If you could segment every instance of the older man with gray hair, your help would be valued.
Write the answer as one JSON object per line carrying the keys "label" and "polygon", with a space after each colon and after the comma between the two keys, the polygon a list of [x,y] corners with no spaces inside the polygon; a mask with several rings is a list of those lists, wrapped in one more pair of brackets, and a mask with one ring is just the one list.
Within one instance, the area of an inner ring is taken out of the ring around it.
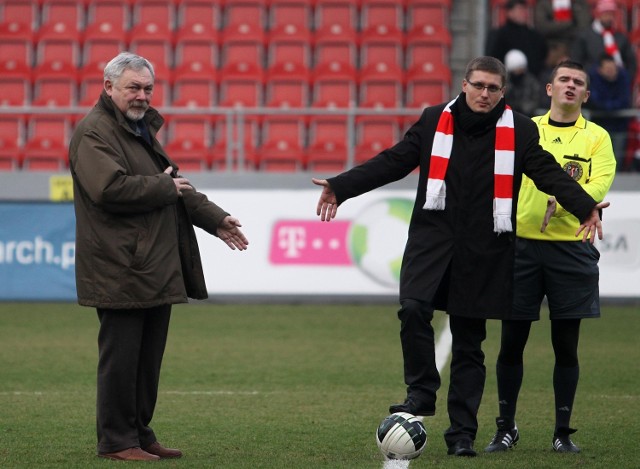
{"label": "older man with gray hair", "polygon": [[207,293],[194,225],[220,238],[232,249],[246,250],[248,241],[240,229],[240,222],[195,189],[178,171],[178,167],[165,152],[155,137],[164,120],[150,104],[154,89],[154,69],[147,59],[124,51],[111,60],[104,69],[104,88],[96,105],[78,125],[71,140],[69,150],[70,168],[74,186],[74,202],[76,218],[76,285],[79,304],[96,308],[100,324],[98,339],[97,414],[98,456],[115,460],[153,460],[181,457],[181,451],[161,446],[150,426],[156,404],[161,364],[166,344],[172,304],[188,302],[188,298],[205,299]]}

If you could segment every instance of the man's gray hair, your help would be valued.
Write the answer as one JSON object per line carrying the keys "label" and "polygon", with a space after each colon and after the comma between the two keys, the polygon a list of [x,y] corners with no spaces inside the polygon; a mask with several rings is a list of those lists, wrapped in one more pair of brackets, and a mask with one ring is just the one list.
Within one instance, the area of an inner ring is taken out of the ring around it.
{"label": "man's gray hair", "polygon": [[126,70],[131,70],[138,71],[147,68],[150,72],[153,79],[155,80],[155,74],[152,64],[145,58],[129,52],[122,52],[112,59],[104,68],[104,79],[113,82],[118,80]]}

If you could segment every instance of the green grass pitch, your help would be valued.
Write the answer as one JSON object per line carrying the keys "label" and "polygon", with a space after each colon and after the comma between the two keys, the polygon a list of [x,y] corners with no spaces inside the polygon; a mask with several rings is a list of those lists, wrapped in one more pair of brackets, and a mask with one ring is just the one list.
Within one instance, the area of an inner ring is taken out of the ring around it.
{"label": "green grass pitch", "polygon": [[[153,427],[162,443],[183,450],[183,459],[156,463],[168,468],[350,468],[383,468],[383,458],[374,441],[375,428],[387,413],[388,404],[402,400],[405,394],[396,305],[223,305],[201,303],[174,307]],[[555,454],[550,448],[553,429],[553,398],[551,384],[553,361],[547,318],[534,325],[525,356],[525,376],[517,416],[522,439],[515,450],[492,456],[481,452],[494,433],[496,412],[495,365],[499,336],[499,321],[489,321],[486,347],[487,384],[479,416],[480,426],[476,447],[480,456],[472,459],[448,457],[442,435],[448,424],[446,409],[448,366],[443,373],[436,417],[424,419],[429,438],[425,452],[410,464],[410,468],[583,468],[623,469],[640,467],[640,345],[640,307],[603,305],[603,318],[583,321],[580,349],[581,376],[572,425],[580,430],[572,438],[584,450],[578,455]],[[0,303],[0,468],[91,468],[122,467],[118,464],[95,457],[95,378],[98,321],[94,310],[64,303]],[[440,331],[446,315],[437,312],[434,326]]]}

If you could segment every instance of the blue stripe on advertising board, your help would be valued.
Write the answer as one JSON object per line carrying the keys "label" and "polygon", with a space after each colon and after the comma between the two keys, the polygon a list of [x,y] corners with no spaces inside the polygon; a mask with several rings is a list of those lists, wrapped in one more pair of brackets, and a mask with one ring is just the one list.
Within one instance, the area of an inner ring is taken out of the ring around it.
{"label": "blue stripe on advertising board", "polygon": [[76,297],[75,284],[75,218],[72,203],[12,203],[0,203],[0,217],[3,221],[0,225],[0,301],[56,300],[74,301]]}

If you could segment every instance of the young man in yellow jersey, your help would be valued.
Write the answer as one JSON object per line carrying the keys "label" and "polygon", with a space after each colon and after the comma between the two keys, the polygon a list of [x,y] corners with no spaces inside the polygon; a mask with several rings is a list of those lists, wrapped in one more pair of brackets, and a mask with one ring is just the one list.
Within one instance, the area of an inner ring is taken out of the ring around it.
{"label": "young man in yellow jersey", "polygon": [[[581,319],[599,317],[599,252],[593,244],[576,241],[575,233],[581,223],[560,206],[554,198],[538,190],[531,179],[523,177],[517,209],[516,254],[514,277],[514,304],[511,318],[502,321],[501,347],[497,362],[499,413],[496,435],[484,451],[490,452],[505,451],[515,445],[519,438],[515,417],[518,396],[523,377],[523,355],[532,322],[539,319],[542,300],[547,297],[551,322],[551,339],[555,355],[553,378],[555,401],[555,426],[552,444],[555,452],[576,453],[581,451],[568,436],[575,432],[569,425],[579,377],[578,348],[579,331]],[[601,127],[586,120],[581,113],[582,104],[589,100],[588,77],[581,64],[564,60],[553,70],[546,91],[551,100],[550,112],[533,118],[539,128],[541,146],[554,155],[558,163],[598,202],[602,201],[610,188],[615,174],[616,162],[609,134]]]}

